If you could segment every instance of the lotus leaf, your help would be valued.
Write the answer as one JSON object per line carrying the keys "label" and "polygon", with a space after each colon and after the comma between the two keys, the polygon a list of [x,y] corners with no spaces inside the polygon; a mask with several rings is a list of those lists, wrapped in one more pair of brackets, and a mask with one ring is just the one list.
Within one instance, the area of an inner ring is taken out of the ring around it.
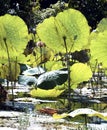
{"label": "lotus leaf", "polygon": [[98,116],[100,118],[104,120],[107,120],[107,113],[103,113],[96,111],[92,109],[86,108],[79,108],[81,109],[77,109],[69,113],[57,114],[58,113],[53,114],[53,118],[55,119],[59,119],[64,118],[68,116],[74,117],[80,115],[88,115],[90,117],[94,116]]}
{"label": "lotus leaf", "polygon": [[62,65],[62,61],[56,61],[58,62],[54,62],[53,67],[52,65],[51,70],[55,70],[65,67]]}
{"label": "lotus leaf", "polygon": [[50,71],[60,69],[64,67],[62,63],[63,62],[58,60],[57,62],[57,60],[53,60],[51,61],[47,61],[45,64],[47,70]]}
{"label": "lotus leaf", "polygon": [[107,41],[107,18],[103,18],[98,25],[98,28],[97,26],[96,31],[93,31],[90,36],[90,50],[91,56],[93,60],[98,60],[98,63],[102,62],[103,66],[106,67],[107,67],[107,59],[106,61],[107,57],[107,43],[106,45]]}
{"label": "lotus leaf", "polygon": [[91,41],[90,49],[91,55],[91,56],[95,61],[97,59],[99,63],[102,62],[103,66],[106,67],[107,67],[107,31],[102,31],[104,32],[100,32],[96,35],[93,36],[95,36]]}
{"label": "lotus leaf", "polygon": [[41,41],[45,42],[47,46],[51,48],[57,52],[66,52],[66,50],[67,48],[67,52],[72,52],[74,51],[83,49],[87,44],[88,42],[89,33],[90,29],[87,22],[86,18],[78,11],[73,9],[69,9],[59,13],[56,17],[51,17],[47,19],[45,19],[43,23],[40,23],[37,27],[36,32],[37,30],[37,35],[38,35]]}
{"label": "lotus leaf", "polygon": [[51,72],[47,72],[39,76],[37,82],[37,87],[43,89],[48,89],[46,90],[50,89],[53,89],[55,86],[60,85],[61,85],[67,81],[68,76],[68,72],[67,68],[62,68],[64,69],[49,71]]}
{"label": "lotus leaf", "polygon": [[28,32],[27,25],[25,23],[20,17],[16,16],[12,16],[8,14],[5,15],[0,17],[0,27],[1,31],[0,36],[0,54],[7,57],[7,47],[9,52],[10,57],[17,56],[21,53],[23,53],[24,50],[27,44],[28,40]]}
{"label": "lotus leaf", "polygon": [[98,25],[97,29],[95,29],[99,32],[102,32],[106,30],[107,30],[107,18],[103,18]]}
{"label": "lotus leaf", "polygon": [[[31,64],[29,61],[30,57],[31,56],[27,56],[27,58],[24,54],[20,54],[20,56],[16,57],[15,57],[13,53],[13,56],[9,53],[11,57],[10,56],[10,61],[13,62],[17,61],[18,63]],[[8,62],[8,60],[5,54],[5,52],[3,56],[3,53],[0,57],[0,63],[5,64],[9,63]]]}
{"label": "lotus leaf", "polygon": [[72,65],[70,69],[71,73],[70,74],[72,84],[76,84],[80,83],[84,81],[88,81],[92,76],[92,72],[90,68],[87,64],[80,63],[76,63]]}
{"label": "lotus leaf", "polygon": [[71,84],[71,87],[73,90],[77,88],[78,86],[78,84]]}
{"label": "lotus leaf", "polygon": [[[0,78],[7,79],[11,81],[15,81],[18,77],[18,76],[20,73],[20,65],[14,62],[11,62],[10,64],[10,68],[8,64],[7,64],[0,66]],[[11,74],[10,72],[11,70]]]}
{"label": "lotus leaf", "polygon": [[58,97],[62,92],[63,94],[64,90],[56,90],[55,88],[50,90],[46,90],[38,88],[36,89],[34,89],[30,91],[30,95],[33,97],[40,98],[53,98]]}

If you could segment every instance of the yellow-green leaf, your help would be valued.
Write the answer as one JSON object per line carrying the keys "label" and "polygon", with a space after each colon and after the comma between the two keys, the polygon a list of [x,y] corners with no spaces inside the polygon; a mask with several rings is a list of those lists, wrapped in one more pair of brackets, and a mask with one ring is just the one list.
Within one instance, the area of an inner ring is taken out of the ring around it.
{"label": "yellow-green leaf", "polygon": [[[41,41],[45,42],[47,46],[51,48],[57,52],[66,52],[66,47],[68,52],[72,52],[76,50],[80,50],[84,48],[87,45],[88,41],[89,33],[90,29],[89,27],[86,19],[81,12],[78,11],[73,9],[69,9],[59,13],[56,17],[51,17],[47,19],[45,19],[43,23],[40,23],[37,27],[37,34],[39,37]],[[66,46],[65,44],[66,41]]]}
{"label": "yellow-green leaf", "polygon": [[103,31],[107,30],[107,18],[103,18],[98,25],[96,30],[99,32],[103,32]]}
{"label": "yellow-green leaf", "polygon": [[56,89],[46,90],[38,88],[36,89],[34,89],[30,91],[30,95],[33,97],[40,98],[53,98],[58,97],[63,91],[64,93],[64,90],[60,90]]}
{"label": "yellow-green leaf", "polygon": [[92,76],[92,72],[90,68],[87,64],[80,63],[76,63],[72,65],[70,69],[71,73],[70,75],[72,84],[76,84],[80,83],[84,81],[88,81]]}
{"label": "yellow-green leaf", "polygon": [[2,54],[7,57],[7,47],[9,51],[9,55],[12,56],[16,56],[20,55],[21,52],[22,54],[28,42],[28,31],[27,26],[23,20],[19,17],[18,16],[14,16],[7,14],[5,15],[0,17],[0,29],[2,29],[2,31],[0,31],[0,51],[1,49],[0,53],[2,56]]}
{"label": "yellow-green leaf", "polygon": [[71,84],[71,88],[74,89],[76,89],[78,86],[78,84]]}
{"label": "yellow-green leaf", "polygon": [[96,60],[97,59],[99,63],[102,62],[103,66],[107,67],[107,31],[102,31],[104,32],[100,32],[96,35],[93,36],[95,37],[91,40],[90,51],[92,58]]}
{"label": "yellow-green leaf", "polygon": [[53,113],[53,118],[56,119],[61,119],[66,117],[70,115],[66,113],[60,114],[55,113],[54,115]]}
{"label": "yellow-green leaf", "polygon": [[96,111],[92,109],[86,108],[79,108],[81,109],[77,109],[69,113],[57,114],[58,113],[53,114],[53,118],[55,119],[59,119],[64,118],[68,116],[75,117],[79,115],[88,115],[89,117],[96,116],[104,120],[107,120],[107,113],[103,113]]}
{"label": "yellow-green leaf", "polygon": [[96,29],[96,31],[93,31],[90,36],[90,50],[91,56],[94,62],[95,59],[96,61],[97,59],[98,63],[103,63],[101,64],[105,67],[107,67],[107,18],[103,18],[98,25]]}
{"label": "yellow-green leaf", "polygon": [[9,68],[9,64],[5,64],[0,66],[0,78],[7,79],[11,81],[13,81],[17,80],[18,77],[20,73],[20,65],[14,62],[12,62],[11,61],[10,66]]}

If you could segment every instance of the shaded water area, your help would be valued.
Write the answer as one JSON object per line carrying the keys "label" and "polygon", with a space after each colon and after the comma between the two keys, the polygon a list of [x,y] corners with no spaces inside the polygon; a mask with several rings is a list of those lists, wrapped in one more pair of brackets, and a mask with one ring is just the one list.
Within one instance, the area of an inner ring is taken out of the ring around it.
{"label": "shaded water area", "polygon": [[[107,122],[104,121],[96,117],[92,118],[89,118],[84,115],[75,117],[76,118],[71,118],[69,117],[65,119],[61,119],[55,120],[49,112],[44,111],[42,110],[47,110],[42,108],[44,107],[43,106],[49,110],[49,107],[50,108],[54,107],[54,106],[57,102],[46,100],[41,100],[30,99],[30,101],[31,102],[25,101],[27,102],[24,101],[23,102],[19,100],[19,101],[15,103],[15,108],[23,108],[26,110],[23,112],[15,111],[1,111],[0,114],[0,127],[3,127],[1,130],[4,128],[6,130],[6,126],[8,129],[9,127],[18,130],[51,130],[49,129],[56,130],[85,130],[86,128],[89,130],[106,130],[107,128]],[[38,107],[36,111],[36,106]],[[11,104],[11,102],[8,103]],[[54,110],[52,109],[50,109],[50,110]],[[23,100],[24,100],[24,98],[22,99]],[[35,109],[34,107],[35,105]],[[25,99],[26,100],[26,97]],[[32,103],[31,101],[32,100]]]}

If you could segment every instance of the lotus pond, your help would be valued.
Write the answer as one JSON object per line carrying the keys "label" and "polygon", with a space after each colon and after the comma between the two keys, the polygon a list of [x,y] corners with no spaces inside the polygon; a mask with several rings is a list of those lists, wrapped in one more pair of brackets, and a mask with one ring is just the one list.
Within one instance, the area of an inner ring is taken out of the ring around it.
{"label": "lotus pond", "polygon": [[[107,130],[107,17],[107,0],[90,0],[90,2],[86,0],[82,1],[64,0],[57,1],[37,0],[37,1],[29,0],[24,2],[20,0],[12,1],[13,0],[3,1],[1,0],[0,7],[1,7],[0,12],[0,129],[33,130],[94,130],[98,129],[103,130]],[[44,1],[50,5],[48,9],[41,3]]]}
{"label": "lotus pond", "polygon": [[[33,98],[28,95],[29,90],[31,90],[31,87],[27,86],[26,87],[22,85],[16,84],[16,86],[13,90],[14,97],[14,101],[11,101],[12,95],[12,90],[10,85],[9,88],[9,100],[2,104],[2,109],[0,112],[0,128],[3,129],[7,129],[11,128],[18,130],[51,130],[49,129],[56,130],[86,130],[84,129],[93,130],[106,130],[107,128],[107,123],[104,119],[104,118],[103,114],[102,116],[95,115],[91,117],[87,114],[90,114],[89,109],[94,110],[98,112],[103,112],[104,114],[107,110],[107,108],[106,97],[107,92],[106,88],[101,88],[99,89],[98,87],[94,88],[94,92],[95,92],[94,98],[92,97],[93,93],[92,87],[91,89],[89,85],[89,84],[80,89],[80,88],[76,89],[74,93],[72,93],[70,101],[71,103],[71,107],[70,111],[68,108],[69,104],[69,100],[67,98],[67,93],[64,93],[57,98],[49,98],[45,99],[37,98]],[[69,113],[72,112],[72,116],[68,115],[64,117],[57,117],[59,116],[54,114],[58,113],[60,116]],[[106,119],[107,116],[105,113],[105,115],[105,120]],[[76,111],[74,110],[79,110],[80,112]],[[81,110],[78,109],[81,108]]]}

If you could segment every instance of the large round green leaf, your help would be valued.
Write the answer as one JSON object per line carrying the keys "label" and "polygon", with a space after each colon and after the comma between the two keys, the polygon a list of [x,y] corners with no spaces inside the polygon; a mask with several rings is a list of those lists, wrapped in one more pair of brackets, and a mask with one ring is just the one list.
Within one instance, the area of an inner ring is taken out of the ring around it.
{"label": "large round green leaf", "polygon": [[96,60],[97,58],[98,62],[102,62],[105,67],[107,67],[107,31],[103,31],[105,32],[100,33],[94,36],[97,36],[92,40],[91,41],[90,51],[91,53],[92,58]]}
{"label": "large round green leaf", "polygon": [[8,14],[5,15],[0,17],[0,29],[3,29],[0,32],[0,55],[4,54],[3,55],[5,56],[7,51],[6,47],[6,45],[9,51],[10,57],[13,56],[17,56],[24,51],[25,48],[27,44],[28,40],[28,31],[27,27],[25,23],[20,17],[16,16],[12,16]]}
{"label": "large round green leaf", "polygon": [[62,95],[60,94],[64,92],[64,88],[63,90],[54,89],[56,88],[50,90],[46,90],[38,88],[36,89],[32,89],[30,92],[31,97],[42,98],[55,98],[59,96],[60,95]]}
{"label": "large round green leaf", "polygon": [[90,117],[95,117],[93,116],[98,117],[104,120],[107,120],[107,113],[102,113],[89,108],[79,108],[81,109],[77,109],[69,113],[56,114],[58,113],[53,114],[53,118],[58,119],[64,118],[68,116],[71,116],[73,118],[80,115],[86,115]]}
{"label": "large round green leaf", "polygon": [[40,23],[37,27],[37,34],[41,41],[45,42],[47,46],[48,46],[58,52],[65,52],[67,48],[68,53],[69,52],[72,52],[76,50],[80,50],[84,48],[87,45],[88,41],[89,31],[90,29],[87,23],[87,21],[85,17],[78,11],[73,9],[69,9],[62,12],[61,12],[55,17],[51,17],[47,19],[45,19],[43,23]]}
{"label": "large round green leaf", "polygon": [[90,47],[91,57],[96,60],[98,60],[98,62],[102,62],[103,66],[107,67],[107,19],[103,19],[103,21],[102,19],[98,26],[96,30],[98,31],[96,31],[91,33],[90,38],[90,44],[91,42]]}
{"label": "large round green leaf", "polygon": [[71,82],[72,84],[76,84],[80,83],[84,81],[88,81],[92,76],[92,72],[90,68],[87,64],[79,63],[74,63],[76,64],[72,65],[70,69],[71,73],[70,72]]}

